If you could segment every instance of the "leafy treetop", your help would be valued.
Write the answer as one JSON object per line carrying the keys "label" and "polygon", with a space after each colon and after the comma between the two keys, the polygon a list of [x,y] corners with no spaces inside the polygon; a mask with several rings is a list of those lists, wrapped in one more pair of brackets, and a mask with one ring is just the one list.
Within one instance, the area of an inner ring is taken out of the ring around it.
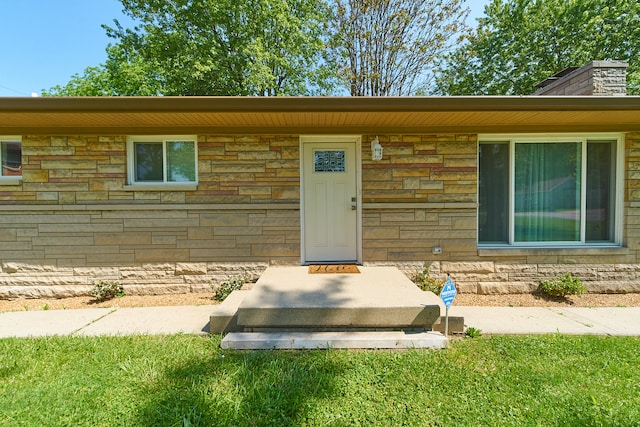
{"label": "leafy treetop", "polygon": [[437,81],[437,93],[447,95],[526,95],[534,92],[537,83],[565,68],[572,66],[581,66],[593,60],[623,60],[629,63],[627,80],[629,94],[640,94],[640,3],[636,0],[493,0],[485,9],[484,17],[478,19],[478,28],[468,35],[462,44],[444,59]]}

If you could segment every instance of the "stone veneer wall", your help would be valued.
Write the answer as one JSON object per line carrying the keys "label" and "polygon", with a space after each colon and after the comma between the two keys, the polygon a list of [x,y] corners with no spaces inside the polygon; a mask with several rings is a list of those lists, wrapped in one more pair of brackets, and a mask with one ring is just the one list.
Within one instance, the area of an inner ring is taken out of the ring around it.
{"label": "stone veneer wall", "polygon": [[140,187],[126,186],[126,136],[23,136],[23,180],[21,184],[0,186],[0,298],[51,296],[59,297],[85,294],[97,280],[118,280],[129,294],[181,292],[210,290],[210,281],[218,282],[231,275],[242,274],[257,275],[269,265],[300,263],[299,164],[299,138],[295,136],[199,136],[198,149],[199,184],[195,191],[148,191]]}
{"label": "stone veneer wall", "polygon": [[[363,257],[366,262],[398,262],[419,261],[426,262],[450,259],[473,259],[477,257],[476,240],[477,168],[477,135],[419,135],[379,136],[380,141],[384,148],[384,157],[382,161],[372,162],[368,144],[363,144]],[[439,245],[443,250],[442,254],[434,255],[431,249]]]}
{"label": "stone veneer wall", "polygon": [[[477,177],[477,143],[475,135],[431,135],[379,138],[386,151],[382,162],[366,161],[371,156],[364,143],[363,186],[365,208],[363,216],[363,243],[365,264],[378,265],[396,265],[411,277],[425,265],[429,265],[433,276],[445,279],[448,272],[461,292],[485,294],[526,293],[536,290],[541,280],[553,279],[568,272],[581,278],[590,292],[640,292],[640,265],[637,260],[640,247],[640,133],[626,135],[625,158],[625,191],[623,248],[522,249],[477,249],[476,195]],[[434,245],[442,248],[442,254],[432,254]]]}
{"label": "stone veneer wall", "polygon": [[218,282],[231,275],[244,274],[255,276],[271,264],[299,264],[299,211],[289,209],[239,209],[218,210],[203,206],[175,209],[150,204],[148,209],[132,210],[122,206],[79,209],[6,210],[0,217],[1,252],[0,297],[35,296],[42,295],[60,297],[86,294],[96,280],[116,280],[123,284],[128,294],[174,293],[210,290],[211,281]]}
{"label": "stone veneer wall", "polygon": [[[257,275],[269,265],[300,265],[299,138],[295,136],[198,136],[199,185],[196,191],[146,191],[126,185],[125,136],[23,137],[23,183],[0,186],[0,298],[27,296],[65,296],[85,294],[96,280],[119,280],[130,294],[208,291],[209,283],[237,274]],[[368,142],[372,136],[364,136],[362,147],[363,229],[363,256],[365,265],[396,265],[411,276],[426,263],[439,278],[449,272],[462,293],[508,293],[531,292],[541,280],[569,272],[583,278],[591,291],[640,291],[640,265],[636,256],[640,247],[640,134],[628,134],[626,139],[624,248],[581,249],[534,249],[478,250],[476,244],[477,138],[474,134],[443,135],[380,135],[380,140],[386,151],[383,161],[371,162]],[[432,254],[434,245],[442,247],[442,254]]]}
{"label": "stone veneer wall", "polygon": [[626,71],[628,63],[620,61],[593,61],[584,66],[543,87],[534,93],[534,95],[543,96],[626,96]]}

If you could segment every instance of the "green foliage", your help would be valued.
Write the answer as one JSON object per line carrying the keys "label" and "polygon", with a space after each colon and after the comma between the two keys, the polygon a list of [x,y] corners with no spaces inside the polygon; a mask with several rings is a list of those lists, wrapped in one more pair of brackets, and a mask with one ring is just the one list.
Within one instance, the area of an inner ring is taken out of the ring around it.
{"label": "green foliage", "polygon": [[430,266],[425,265],[422,271],[417,271],[414,277],[413,281],[418,287],[424,291],[430,291],[437,295],[439,295],[444,285],[445,281],[431,276],[430,271]]}
{"label": "green foliage", "polygon": [[259,426],[395,425],[420,426],[632,426],[640,424],[640,393],[637,370],[640,364],[639,339],[635,337],[565,336],[556,334],[541,336],[488,336],[481,339],[452,340],[446,350],[368,351],[237,351],[220,349],[220,337],[182,335],[162,336],[9,338],[0,340],[0,426],[177,426],[184,425]]}
{"label": "green foliage", "polygon": [[554,280],[542,281],[539,288],[540,291],[545,294],[552,297],[564,297],[568,295],[583,295],[586,291],[586,287],[579,278],[571,276],[572,275],[568,273],[560,277],[559,277]]}
{"label": "green foliage", "polygon": [[87,67],[82,75],[73,75],[69,82],[43,91],[44,96],[138,96],[161,95],[273,96],[324,95],[335,93],[338,88],[354,95],[388,96],[421,94],[430,91],[433,80],[435,59],[442,56],[457,41],[457,37],[466,27],[464,22],[468,12],[463,0],[259,0],[252,1],[242,0],[121,0],[123,11],[135,24],[130,28],[123,27],[116,19],[111,26],[103,26],[114,42],[106,48],[107,60],[103,65]]}
{"label": "green foliage", "polygon": [[244,284],[249,283],[253,281],[252,277],[244,275],[242,276],[233,276],[226,279],[218,284],[211,283],[211,286],[214,292],[213,299],[220,302],[227,298],[233,291],[241,289]]}
{"label": "green foliage", "polygon": [[91,290],[90,295],[94,297],[96,301],[100,302],[112,299],[116,297],[121,297],[125,295],[124,292],[123,287],[120,283],[113,281],[101,281],[103,280],[97,282]]}
{"label": "green foliage", "polygon": [[104,65],[87,67],[82,75],[74,74],[68,82],[62,86],[58,85],[42,92],[42,96],[154,96],[163,94],[163,84],[157,77],[157,73],[153,72],[152,65],[147,63],[138,55],[126,53],[122,44],[109,45],[106,50],[108,58]]}
{"label": "green foliage", "polygon": [[614,59],[628,61],[628,94],[640,94],[640,2],[633,0],[612,1],[608,0],[493,0],[485,7],[484,16],[478,19],[478,28],[464,38],[464,42],[443,61],[440,74],[437,80],[438,93],[446,95],[528,95],[535,92],[537,84],[554,74],[568,67],[584,65],[593,60]]}
{"label": "green foliage", "polygon": [[330,74],[322,55],[324,51],[326,22],[330,14],[324,0],[205,0],[195,1],[121,0],[124,13],[136,23],[132,28],[125,28],[116,20],[113,26],[104,26],[108,36],[116,41],[107,48],[108,59],[104,65],[87,68],[84,76],[76,76],[65,86],[52,88],[47,95],[168,95],[181,96],[196,95],[263,96],[326,94],[331,88]]}
{"label": "green foliage", "polygon": [[482,330],[478,328],[472,327],[467,327],[465,331],[465,336],[469,338],[477,338],[481,336],[482,334]]}

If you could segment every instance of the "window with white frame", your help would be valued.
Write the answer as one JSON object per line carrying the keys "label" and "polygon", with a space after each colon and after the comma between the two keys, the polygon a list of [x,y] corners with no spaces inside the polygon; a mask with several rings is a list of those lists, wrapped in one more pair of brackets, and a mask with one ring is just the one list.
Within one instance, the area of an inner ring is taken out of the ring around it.
{"label": "window with white frame", "polygon": [[622,182],[622,138],[619,134],[597,135],[537,135],[507,136],[501,135],[481,136],[479,146],[479,178],[478,241],[480,245],[546,246],[599,245],[615,245],[620,243],[620,221]]}
{"label": "window with white frame", "polygon": [[21,137],[17,136],[0,136],[0,161],[2,165],[1,173],[1,177],[18,177],[22,176],[22,158]]}
{"label": "window with white frame", "polygon": [[197,180],[197,138],[193,136],[139,136],[127,138],[129,184],[195,184]]}

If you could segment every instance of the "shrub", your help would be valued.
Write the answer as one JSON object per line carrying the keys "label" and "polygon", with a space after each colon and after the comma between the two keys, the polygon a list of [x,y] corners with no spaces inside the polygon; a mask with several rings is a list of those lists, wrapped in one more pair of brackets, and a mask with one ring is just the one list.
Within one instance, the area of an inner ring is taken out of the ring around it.
{"label": "shrub", "polygon": [[431,277],[430,272],[430,267],[425,265],[422,271],[417,272],[413,279],[413,281],[418,287],[424,291],[430,291],[438,295],[439,295],[444,285],[445,281],[437,278]]}
{"label": "shrub", "polygon": [[465,336],[469,338],[477,338],[481,336],[482,334],[482,330],[478,328],[472,327],[468,327],[465,332]]}
{"label": "shrub", "polygon": [[235,290],[241,289],[244,284],[251,282],[254,280],[249,276],[244,275],[242,276],[234,276],[230,277],[223,281],[218,284],[211,284],[214,294],[213,299],[220,302],[227,298],[231,293]]}
{"label": "shrub", "polygon": [[539,288],[540,291],[545,294],[552,297],[565,297],[568,295],[583,295],[586,291],[586,287],[579,278],[570,276],[572,275],[568,273],[563,276],[557,278],[553,280],[542,281]]}
{"label": "shrub", "polygon": [[123,287],[120,283],[116,282],[104,281],[101,280],[95,284],[93,288],[90,292],[91,296],[95,297],[96,301],[100,302],[112,299],[116,297],[121,297],[125,295],[124,292]]}

